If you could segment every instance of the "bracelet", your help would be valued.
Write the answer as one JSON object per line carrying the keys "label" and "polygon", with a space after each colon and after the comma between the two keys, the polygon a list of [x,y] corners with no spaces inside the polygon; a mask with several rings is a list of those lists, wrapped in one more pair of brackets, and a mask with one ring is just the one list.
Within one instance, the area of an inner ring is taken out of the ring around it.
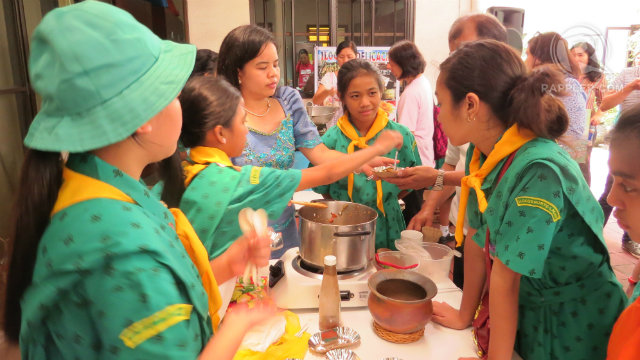
{"label": "bracelet", "polygon": [[628,282],[632,285],[634,285],[638,283],[638,280],[634,280],[630,275],[627,280],[628,280]]}
{"label": "bracelet", "polygon": [[445,171],[441,169],[439,169],[438,172],[434,185],[432,188],[433,191],[441,191],[443,188],[444,181],[444,177]]}

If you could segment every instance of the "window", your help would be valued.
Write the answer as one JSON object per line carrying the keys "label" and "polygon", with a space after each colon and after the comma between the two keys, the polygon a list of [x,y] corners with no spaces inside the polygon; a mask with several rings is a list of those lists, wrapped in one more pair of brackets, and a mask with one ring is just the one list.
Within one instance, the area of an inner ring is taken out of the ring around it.
{"label": "window", "polygon": [[312,55],[314,46],[334,46],[346,39],[352,40],[359,46],[390,46],[397,41],[405,39],[413,40],[413,32],[415,0],[251,0],[252,23],[266,28],[275,35],[281,60],[281,83],[290,86],[296,86],[294,73],[299,51],[305,48]]}

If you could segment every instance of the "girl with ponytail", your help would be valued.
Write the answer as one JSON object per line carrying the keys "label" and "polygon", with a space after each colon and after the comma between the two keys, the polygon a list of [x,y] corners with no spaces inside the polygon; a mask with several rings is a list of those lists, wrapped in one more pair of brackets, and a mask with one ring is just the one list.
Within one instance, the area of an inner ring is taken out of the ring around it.
{"label": "girl with ponytail", "polygon": [[[613,273],[602,234],[603,216],[576,164],[555,142],[568,128],[568,115],[560,99],[563,76],[553,68],[541,66],[529,73],[519,56],[508,46],[490,39],[465,44],[440,65],[441,72],[436,84],[436,94],[441,106],[440,121],[452,144],[458,145],[470,142],[455,239],[461,242],[464,217],[468,217],[474,241],[465,241],[465,284],[460,311],[438,301],[434,305],[434,321],[449,327],[463,329],[473,322],[481,357],[492,359],[510,359],[514,350],[526,359],[556,359],[605,358],[608,335],[616,318],[625,305],[625,296]],[[475,320],[473,319],[482,297],[482,304]]]}
{"label": "girl with ponytail", "polygon": [[[248,261],[262,267],[268,263],[270,239],[248,236],[240,238],[216,261],[210,262],[205,250],[182,213],[175,209],[168,210],[139,180],[144,167],[168,157],[175,152],[181,125],[181,110],[177,97],[192,71],[196,51],[194,46],[163,41],[125,11],[99,1],[87,1],[50,11],[34,31],[29,64],[30,75],[35,89],[42,97],[42,107],[31,125],[25,140],[28,149],[23,166],[12,226],[13,251],[10,260],[4,330],[10,341],[19,342],[23,359],[103,358],[138,359],[162,358],[167,359],[232,359],[244,335],[251,326],[276,314],[273,306],[259,305],[251,310],[239,308],[228,314],[221,326],[218,311],[222,304],[216,281],[223,282],[241,273]],[[63,152],[70,153],[65,162]]]}

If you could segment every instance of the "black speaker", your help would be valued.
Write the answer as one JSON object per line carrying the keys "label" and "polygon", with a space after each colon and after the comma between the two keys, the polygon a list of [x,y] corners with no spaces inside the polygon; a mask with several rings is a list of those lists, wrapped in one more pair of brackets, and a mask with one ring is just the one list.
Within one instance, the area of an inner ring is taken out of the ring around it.
{"label": "black speaker", "polygon": [[522,34],[523,30],[524,19],[525,11],[524,9],[509,7],[491,7],[487,9],[487,13],[494,15],[506,28],[511,28],[517,31]]}
{"label": "black speaker", "polygon": [[507,29],[507,40],[510,45],[521,52],[523,48],[522,39],[525,10],[524,9],[509,7],[491,7],[487,9],[487,13],[495,16]]}

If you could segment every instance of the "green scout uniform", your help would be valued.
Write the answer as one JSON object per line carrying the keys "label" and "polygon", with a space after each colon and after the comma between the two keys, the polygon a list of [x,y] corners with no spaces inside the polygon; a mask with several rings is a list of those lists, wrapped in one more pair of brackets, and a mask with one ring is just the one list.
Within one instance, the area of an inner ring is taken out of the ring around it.
{"label": "green scout uniform", "polygon": [[[366,174],[354,174],[353,201],[348,197],[348,181],[346,177],[332,184],[316,187],[312,190],[318,193],[330,195],[334,200],[351,201],[368,206],[377,211],[378,217],[376,224],[376,234],[375,247],[395,249],[394,241],[400,238],[400,233],[406,226],[398,201],[398,194],[402,191],[395,185],[382,180],[383,204],[386,216],[378,208],[376,203],[377,199],[376,182],[367,180]],[[383,130],[394,130],[400,132],[403,137],[403,146],[398,152],[398,167],[409,167],[422,165],[414,137],[406,126],[389,120]],[[323,142],[328,148],[347,153],[347,149],[352,140],[345,136],[338,127],[334,126],[325,133],[322,138]],[[396,148],[384,156],[394,159],[396,152]],[[373,144],[379,133],[366,143]]]}
{"label": "green scout uniform", "polygon": [[[525,359],[605,359],[607,343],[614,322],[626,304],[625,295],[610,266],[608,252],[602,236],[603,214],[583,178],[576,162],[554,142],[536,137],[521,147],[503,178],[496,184],[498,175],[506,159],[502,160],[485,179],[481,187],[488,199],[488,206],[483,215],[479,210],[475,191],[471,191],[467,208],[470,226],[478,230],[473,240],[483,248],[488,224],[490,230],[490,253],[512,270],[522,275],[520,283],[518,325],[515,350]],[[473,148],[469,148],[467,160],[467,174]],[[481,163],[487,158],[482,154]]]}
{"label": "green scout uniform", "polygon": [[39,244],[32,282],[22,300],[22,324],[20,342],[23,359],[60,359],[73,357],[80,359],[192,359],[197,357],[213,333],[207,297],[197,270],[171,226],[173,218],[170,212],[148,192],[145,186],[91,154],[71,154],[67,165],[70,169],[116,187],[134,200],[137,204],[102,198],[88,200],[74,204],[54,214]]}
{"label": "green scout uniform", "polygon": [[208,166],[197,174],[189,184],[180,202],[180,208],[186,215],[208,252],[211,259],[215,258],[224,252],[242,234],[238,221],[238,213],[244,208],[265,209],[270,220],[277,219],[288,205],[301,180],[301,171],[296,169],[284,170],[251,166],[233,167],[225,154],[226,159],[229,165],[215,163]]}

